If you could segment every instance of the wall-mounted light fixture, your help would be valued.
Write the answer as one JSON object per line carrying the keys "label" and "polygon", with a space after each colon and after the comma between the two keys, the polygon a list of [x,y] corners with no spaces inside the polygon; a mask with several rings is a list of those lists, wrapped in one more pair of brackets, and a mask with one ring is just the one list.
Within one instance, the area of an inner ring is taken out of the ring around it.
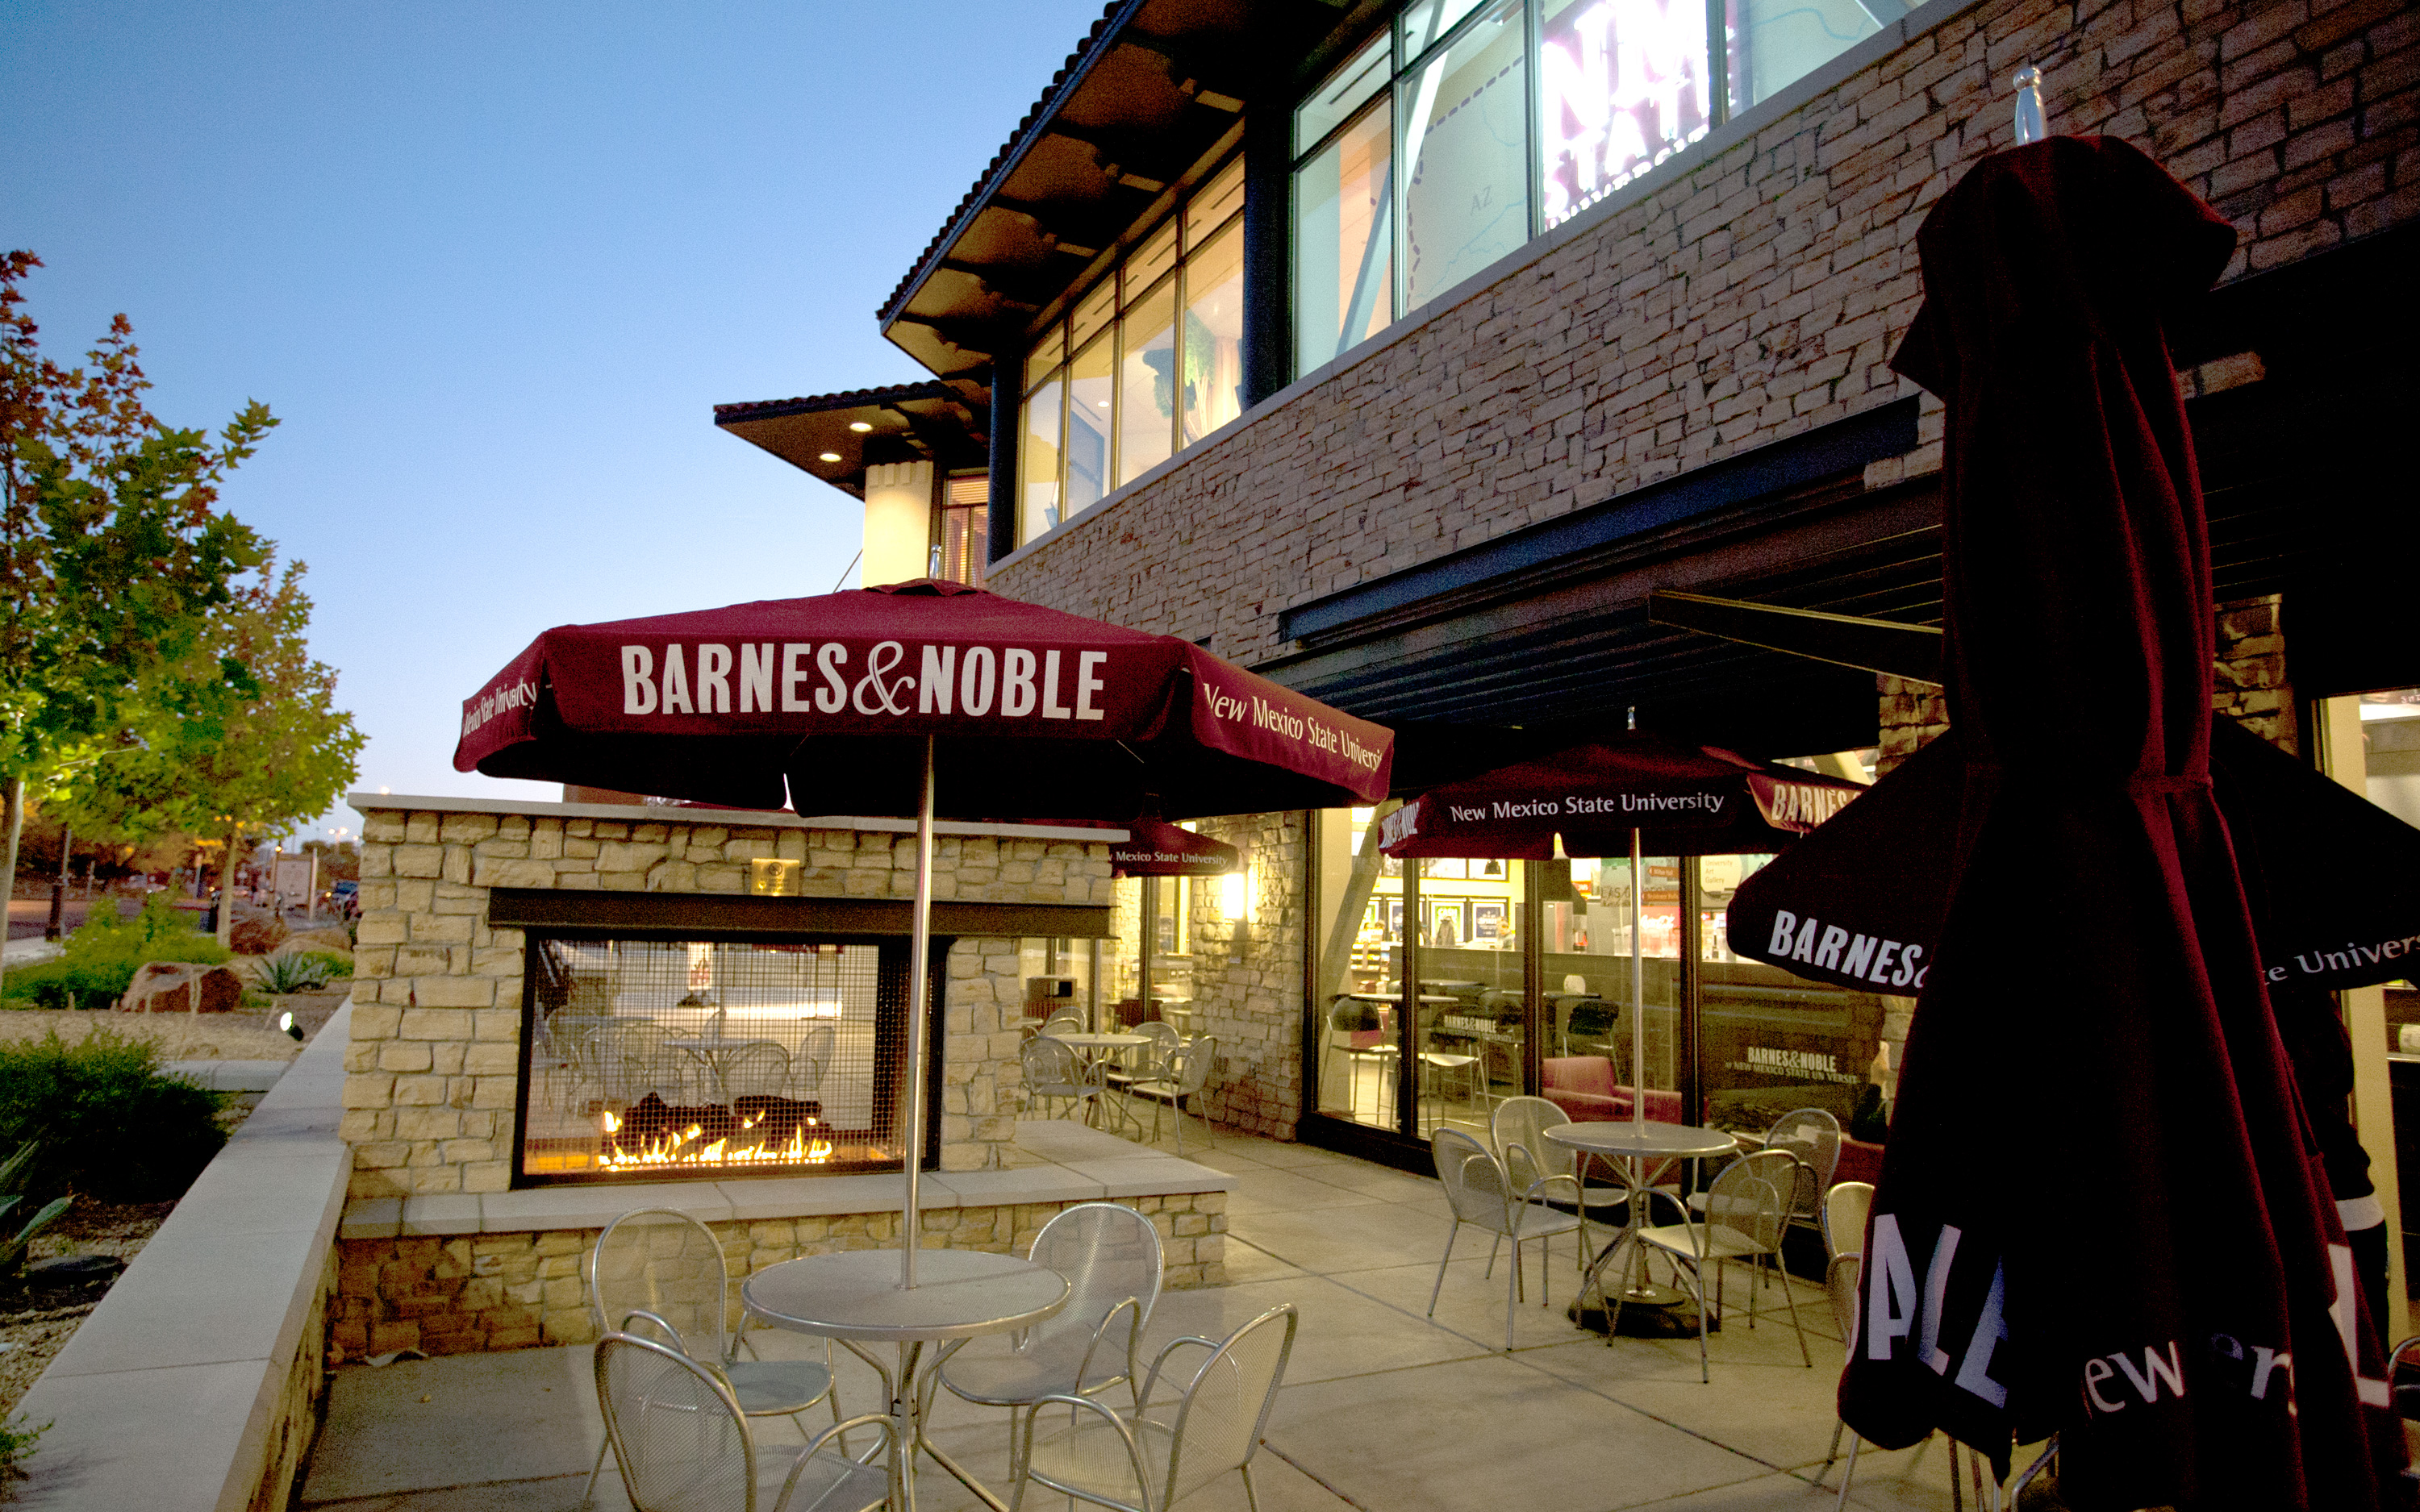
{"label": "wall-mounted light fixture", "polygon": [[1249,867],[1240,866],[1220,878],[1220,916],[1233,924],[1247,921],[1249,911]]}

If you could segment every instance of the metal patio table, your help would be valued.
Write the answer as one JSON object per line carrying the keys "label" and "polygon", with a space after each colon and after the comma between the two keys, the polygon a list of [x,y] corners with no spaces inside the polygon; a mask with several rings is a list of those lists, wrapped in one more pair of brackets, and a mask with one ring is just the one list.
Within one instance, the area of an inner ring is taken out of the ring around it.
{"label": "metal patio table", "polygon": [[[1047,1036],[1076,1050],[1085,1057],[1086,1074],[1100,1088],[1101,1096],[1095,1100],[1095,1106],[1107,1106],[1107,1074],[1110,1061],[1140,1046],[1153,1043],[1152,1036],[1120,1032],[1068,1032]],[[1133,1121],[1125,1110],[1116,1112],[1122,1122]]]}
{"label": "metal patio table", "polygon": [[1716,1129],[1648,1121],[1622,1120],[1567,1123],[1542,1131],[1546,1140],[1617,1163],[1629,1194],[1629,1219],[1622,1233],[1593,1258],[1579,1291],[1584,1299],[1591,1285],[1601,1285],[1600,1273],[1626,1247],[1633,1258],[1628,1283],[1620,1293],[1623,1305],[1670,1306],[1684,1299],[1687,1293],[1646,1281],[1645,1248],[1636,1238],[1645,1225],[1649,1188],[1648,1161],[1690,1160],[1694,1186],[1697,1162],[1705,1157],[1731,1153],[1739,1148],[1732,1134]]}
{"label": "metal patio table", "polygon": [[[772,1325],[839,1341],[876,1370],[890,1396],[887,1411],[893,1426],[889,1472],[892,1512],[914,1512],[913,1458],[920,1449],[997,1512],[1009,1512],[1007,1504],[924,1436],[923,1381],[970,1338],[1027,1329],[1056,1315],[1069,1300],[1070,1285],[1058,1272],[1010,1256],[950,1248],[922,1251],[916,1286],[903,1288],[896,1252],[870,1250],[812,1256],[775,1264],[747,1279],[742,1303],[752,1316]],[[867,1346],[895,1344],[899,1356],[895,1373],[877,1360]]]}

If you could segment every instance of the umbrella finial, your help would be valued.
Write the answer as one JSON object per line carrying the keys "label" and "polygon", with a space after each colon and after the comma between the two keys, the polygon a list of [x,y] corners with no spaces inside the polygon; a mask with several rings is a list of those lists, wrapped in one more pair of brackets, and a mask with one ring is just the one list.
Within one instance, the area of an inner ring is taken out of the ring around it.
{"label": "umbrella finial", "polygon": [[2017,96],[2014,113],[2016,145],[2022,146],[2041,140],[2048,134],[2040,94],[2041,74],[2039,69],[2029,65],[2017,72],[2012,81]]}

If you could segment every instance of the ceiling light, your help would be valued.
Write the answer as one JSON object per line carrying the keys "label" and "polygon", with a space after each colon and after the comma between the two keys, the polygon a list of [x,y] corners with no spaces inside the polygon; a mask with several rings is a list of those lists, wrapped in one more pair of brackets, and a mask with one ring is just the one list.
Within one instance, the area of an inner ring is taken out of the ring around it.
{"label": "ceiling light", "polygon": [[861,421],[849,423],[848,428],[850,431],[862,434],[870,432],[873,428],[870,424]]}
{"label": "ceiling light", "polygon": [[828,463],[836,463],[842,460],[840,454],[833,452],[824,452],[819,455],[819,460]]}

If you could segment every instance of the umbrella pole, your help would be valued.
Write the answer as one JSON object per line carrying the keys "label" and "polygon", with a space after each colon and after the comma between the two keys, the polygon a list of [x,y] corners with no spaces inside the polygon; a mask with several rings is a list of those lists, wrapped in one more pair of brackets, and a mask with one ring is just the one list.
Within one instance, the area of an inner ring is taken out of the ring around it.
{"label": "umbrella pole", "polygon": [[1641,842],[1638,829],[1630,831],[1631,951],[1631,993],[1633,1011],[1633,1037],[1634,1126],[1643,1125],[1646,1085],[1642,945],[1643,898]]}
{"label": "umbrella pole", "polygon": [[922,1154],[925,1140],[926,1070],[929,1003],[929,958],[935,791],[935,737],[928,735],[923,742],[922,795],[916,835],[915,888],[911,918],[906,1094],[903,1121],[905,1190],[902,1232],[902,1288],[912,1289],[916,1285],[917,1254],[920,1238],[919,1188]]}

